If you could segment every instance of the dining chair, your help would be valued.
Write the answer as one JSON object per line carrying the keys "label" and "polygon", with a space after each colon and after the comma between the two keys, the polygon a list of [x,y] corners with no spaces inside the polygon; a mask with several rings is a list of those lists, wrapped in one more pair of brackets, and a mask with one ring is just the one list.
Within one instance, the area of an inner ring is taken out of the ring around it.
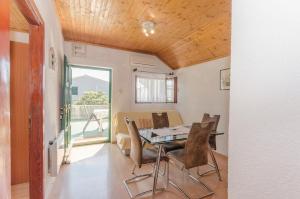
{"label": "dining chair", "polygon": [[152,113],[152,115],[153,125],[154,129],[164,128],[168,128],[169,126],[169,121],[168,117],[167,112],[163,112],[161,113]]}
{"label": "dining chair", "polygon": [[[127,118],[125,118],[125,122],[127,126],[131,140],[131,144],[130,157],[134,163],[134,166],[131,173],[134,177],[124,180],[123,182],[128,193],[130,197],[131,198],[135,198],[144,195],[153,191],[153,189],[142,192],[135,195],[132,194],[129,187],[129,184],[135,182],[143,180],[153,176],[154,168],[152,172],[150,173],[140,175],[136,175],[135,172],[136,167],[140,168],[145,164],[152,164],[156,162],[157,158],[157,151],[149,149],[143,147],[143,144],[136,125],[135,121],[130,120]],[[160,161],[164,161],[168,162],[168,157],[164,156],[162,156]],[[166,188],[160,188],[155,191],[161,191],[165,189]],[[168,166],[167,169],[168,171]]]}
{"label": "dining chair", "polygon": [[[208,122],[204,123],[193,123],[192,127],[188,136],[184,149],[180,149],[171,151],[166,154],[172,162],[179,162],[182,166],[181,168],[188,172],[188,176],[197,183],[206,189],[208,193],[198,198],[204,198],[213,195],[214,193],[211,188],[208,187],[205,183],[191,175],[189,170],[196,167],[203,166],[208,164],[208,153],[209,149],[208,140],[213,126],[213,122]],[[172,185],[179,191],[184,194],[187,198],[191,198],[189,194],[187,193],[180,187],[174,182],[170,180],[167,181]]]}
{"label": "dining chair", "polygon": [[[212,162],[214,163],[210,164],[212,163],[207,164],[213,169],[211,169],[203,173],[199,173],[199,169],[198,167],[197,172],[198,176],[203,176],[211,173],[212,172],[216,172],[220,181],[222,181],[222,179],[217,161],[212,150],[216,150],[216,136],[210,136],[209,139],[209,147],[210,145],[209,153],[211,157]],[[211,128],[212,133],[217,131],[218,124],[220,119],[220,115],[209,116],[211,115],[207,113],[204,113],[202,120],[202,122],[213,122],[212,130]]]}
{"label": "dining chair", "polygon": [[[154,129],[163,128],[167,128],[169,127],[169,123],[168,116],[166,112],[161,112],[163,113],[152,113],[152,116]],[[180,143],[170,143],[163,145],[163,149],[164,153],[166,153],[173,150],[179,149],[184,147],[184,144]]]}
{"label": "dining chair", "polygon": [[[168,128],[169,126],[169,121],[168,117],[167,112],[163,112],[161,113],[152,113],[152,115],[153,125],[154,129],[164,128]],[[184,148],[184,143],[178,142],[171,142],[173,143],[168,143],[163,145],[162,147],[163,153],[164,155],[170,151],[179,149]],[[166,171],[166,169],[167,165],[165,164],[162,173],[160,170],[160,174],[163,176],[165,175]]]}
{"label": "dining chair", "polygon": [[[206,113],[204,113],[203,117],[201,122],[210,122],[210,121],[214,122],[214,124],[212,130],[212,131],[216,131],[217,129],[220,118],[220,115],[215,115],[211,117],[210,114]],[[212,149],[216,150],[216,136],[210,136],[209,141],[209,143]]]}

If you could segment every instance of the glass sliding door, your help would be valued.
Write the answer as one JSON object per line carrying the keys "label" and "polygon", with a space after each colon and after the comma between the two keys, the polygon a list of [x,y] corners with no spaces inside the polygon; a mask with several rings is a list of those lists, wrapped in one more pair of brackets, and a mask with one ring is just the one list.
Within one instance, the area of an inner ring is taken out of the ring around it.
{"label": "glass sliding door", "polygon": [[69,64],[66,56],[64,56],[64,61],[63,80],[62,88],[63,94],[62,93],[63,108],[62,106],[60,110],[61,112],[61,127],[64,131],[64,159],[67,160],[72,146],[71,141],[71,101],[71,88],[72,74],[72,70]]}
{"label": "glass sliding door", "polygon": [[71,92],[72,96],[71,115],[71,134],[73,145],[81,145],[92,144],[110,141],[111,121],[111,73],[111,69],[91,67],[88,67],[72,65],[72,79]]}

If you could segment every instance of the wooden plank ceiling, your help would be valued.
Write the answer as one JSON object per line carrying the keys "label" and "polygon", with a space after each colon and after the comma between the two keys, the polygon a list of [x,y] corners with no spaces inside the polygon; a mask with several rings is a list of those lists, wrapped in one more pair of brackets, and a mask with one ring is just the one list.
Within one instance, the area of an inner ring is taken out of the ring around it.
{"label": "wooden plank ceiling", "polygon": [[[140,52],[155,54],[174,69],[191,65],[230,55],[230,32],[231,10],[231,0],[125,0],[55,0],[57,9],[61,20],[65,40],[78,41]],[[142,33],[141,23],[146,20],[150,20],[156,23],[156,34],[147,37]]]}
{"label": "wooden plank ceiling", "polygon": [[16,4],[15,0],[13,0],[12,2],[11,0],[10,11],[10,24],[9,26],[10,30],[22,32],[28,32],[29,30],[29,25],[27,21],[21,13]]}

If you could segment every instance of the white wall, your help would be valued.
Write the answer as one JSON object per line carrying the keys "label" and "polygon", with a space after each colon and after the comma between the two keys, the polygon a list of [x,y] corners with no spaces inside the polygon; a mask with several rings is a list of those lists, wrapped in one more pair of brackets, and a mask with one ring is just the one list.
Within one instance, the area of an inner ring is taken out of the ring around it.
{"label": "white wall", "polygon": [[299,127],[300,115],[300,23],[299,1],[293,0],[289,1],[283,0],[270,1],[264,0],[233,0],[232,25],[231,90],[229,135],[229,199],[300,199],[300,131]]}
{"label": "white wall", "polygon": [[[134,80],[132,70],[134,68],[131,63],[132,58],[141,62],[150,63],[156,65],[156,71],[167,72],[172,70],[167,66],[159,59],[155,56],[145,54],[126,51],[114,49],[91,45],[86,45],[87,54],[86,57],[76,57],[72,56],[72,42],[65,42],[64,49],[67,56],[70,64],[91,66],[100,67],[111,68],[113,72],[112,83],[112,115],[118,112],[123,111],[142,111],[165,110],[174,109],[174,105],[170,104],[135,104],[134,93]],[[113,135],[113,140],[115,139]]]}
{"label": "white wall", "polygon": [[14,31],[10,31],[10,41],[18,42],[23,43],[29,43],[29,34],[27,33]]}
{"label": "white wall", "polygon": [[218,131],[226,133],[223,135],[217,137],[217,152],[227,155],[228,142],[229,102],[229,90],[220,90],[220,70],[226,68],[230,68],[230,57],[224,58],[200,64],[195,65],[177,70],[176,73],[178,76],[178,103],[176,106],[177,109],[181,114],[185,123],[200,122],[204,113],[217,114],[221,115],[220,122],[219,121]]}
{"label": "white wall", "polygon": [[[48,164],[48,156],[47,152],[48,146],[49,141],[56,137],[60,129],[59,111],[60,103],[60,94],[61,74],[63,63],[63,42],[64,40],[62,35],[61,28],[58,16],[55,8],[54,1],[50,0],[35,0],[36,5],[44,21],[45,25],[45,54],[44,77],[44,145],[44,158],[45,194],[46,198],[51,188],[53,179],[48,176],[48,170],[47,172]],[[49,50],[50,46],[54,48],[57,58],[57,66],[55,71],[49,68]]]}

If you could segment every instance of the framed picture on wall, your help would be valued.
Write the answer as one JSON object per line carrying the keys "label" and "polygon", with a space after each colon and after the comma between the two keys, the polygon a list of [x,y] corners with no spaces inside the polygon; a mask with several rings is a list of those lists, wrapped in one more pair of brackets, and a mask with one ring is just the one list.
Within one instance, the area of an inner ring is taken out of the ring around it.
{"label": "framed picture on wall", "polygon": [[220,70],[220,90],[229,90],[230,88],[230,68],[226,68],[228,69],[224,69]]}

